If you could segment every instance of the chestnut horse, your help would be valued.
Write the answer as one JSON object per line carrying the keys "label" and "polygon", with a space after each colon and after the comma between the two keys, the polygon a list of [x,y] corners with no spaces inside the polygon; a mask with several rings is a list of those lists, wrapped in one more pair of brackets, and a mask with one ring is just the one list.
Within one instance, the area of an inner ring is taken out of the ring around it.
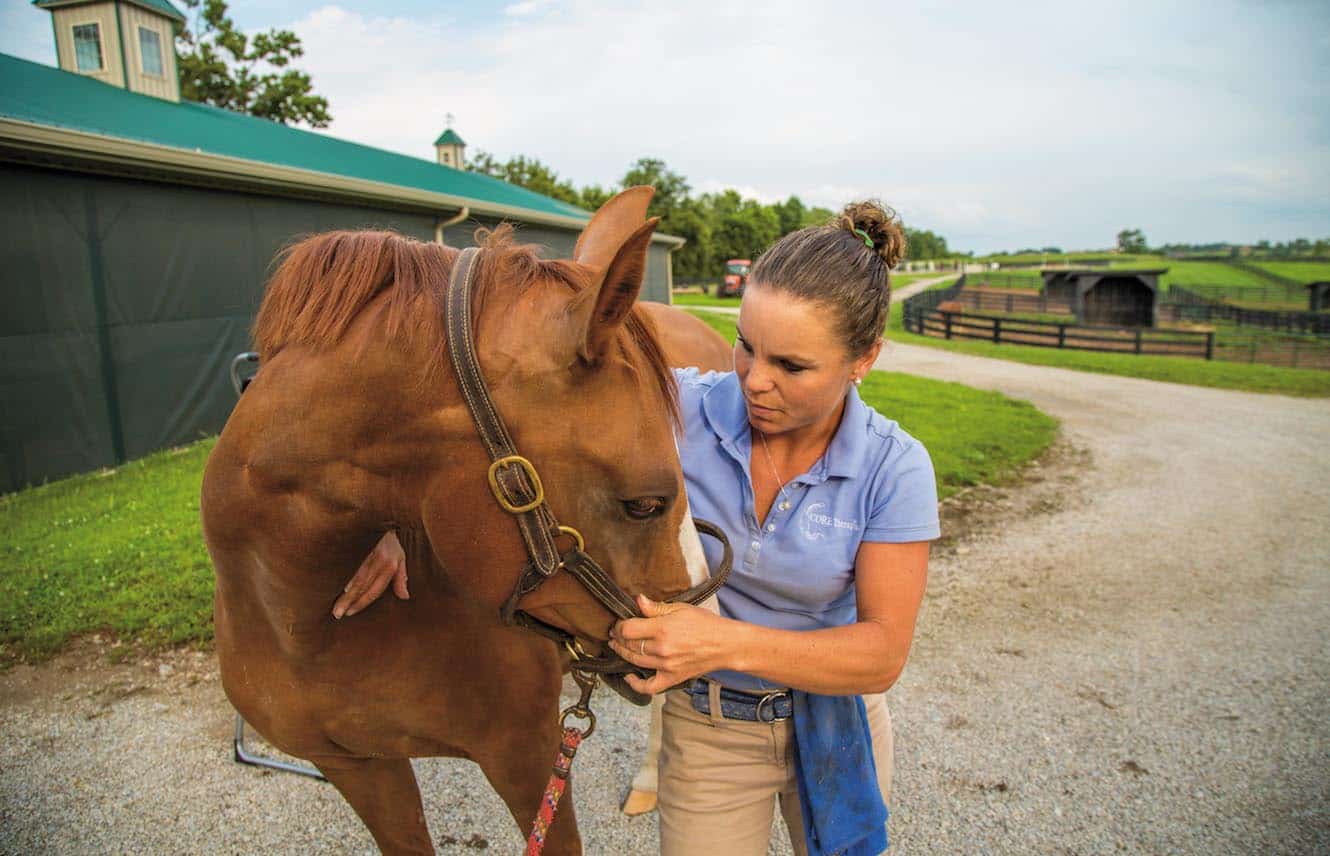
{"label": "chestnut horse", "polygon": [[[385,853],[433,853],[409,757],[460,756],[477,762],[525,834],[537,809],[560,739],[558,702],[566,655],[549,639],[502,623],[498,615],[528,558],[516,524],[491,495],[486,479],[489,462],[451,370],[441,317],[449,273],[459,251],[386,233],[346,232],[315,236],[293,247],[269,284],[254,330],[263,368],[242,397],[209,458],[202,489],[202,528],[216,572],[215,626],[223,686],[232,704],[272,745],[314,763],[350,803]],[[553,514],[582,531],[588,549],[623,590],[665,600],[706,578],[707,570],[687,506],[675,443],[675,385],[649,320],[635,307],[655,220],[644,217],[652,189],[634,188],[607,202],[586,226],[571,261],[542,261],[503,227],[488,237],[477,264],[474,315],[479,366],[519,451],[536,464]],[[351,572],[387,530],[396,530],[407,555],[411,600],[384,599],[353,619],[333,620],[329,610]],[[557,573],[520,603],[522,610],[589,643],[606,639],[614,618],[565,573]],[[570,788],[545,841],[550,854],[581,852]]]}

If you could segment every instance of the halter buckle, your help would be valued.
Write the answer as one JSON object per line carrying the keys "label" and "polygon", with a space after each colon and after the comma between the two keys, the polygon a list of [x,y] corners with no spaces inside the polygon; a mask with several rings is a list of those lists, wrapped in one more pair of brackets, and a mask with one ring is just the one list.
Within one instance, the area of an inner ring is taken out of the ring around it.
{"label": "halter buckle", "polygon": [[[513,514],[524,513],[533,510],[542,504],[545,498],[543,485],[533,464],[525,457],[515,454],[498,458],[491,463],[487,472],[487,478],[492,492],[501,507],[506,511]],[[499,468],[515,464],[525,471],[533,485],[536,495],[531,502],[520,505],[515,504],[509,500],[499,483],[497,476]]]}

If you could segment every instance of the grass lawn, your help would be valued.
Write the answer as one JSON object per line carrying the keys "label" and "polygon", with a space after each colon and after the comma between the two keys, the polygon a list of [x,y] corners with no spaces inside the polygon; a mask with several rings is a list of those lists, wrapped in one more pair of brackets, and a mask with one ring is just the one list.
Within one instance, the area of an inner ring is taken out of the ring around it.
{"label": "grass lawn", "polygon": [[[216,439],[206,439],[192,445],[155,454],[113,470],[77,476],[0,497],[0,666],[50,656],[73,636],[107,630],[126,642],[124,652],[186,643],[205,644],[212,639],[212,573],[199,528],[199,493],[204,465]],[[933,456],[941,496],[976,482],[1001,480],[1049,445],[1057,423],[1028,404],[958,385],[875,371],[860,388],[864,398],[925,443]],[[733,339],[733,318],[699,311],[699,315]]]}
{"label": "grass lawn", "polygon": [[737,308],[740,303],[740,297],[718,297],[713,294],[681,293],[676,292],[672,296],[673,305],[684,307],[696,306],[707,307],[730,307]]}
{"label": "grass lawn", "polygon": [[204,462],[216,440],[209,439],[180,449],[160,452],[112,470],[80,475],[0,497],[0,664],[18,657],[40,657],[54,651],[72,635],[102,629],[155,647],[212,638],[212,574],[199,527],[199,496]]}

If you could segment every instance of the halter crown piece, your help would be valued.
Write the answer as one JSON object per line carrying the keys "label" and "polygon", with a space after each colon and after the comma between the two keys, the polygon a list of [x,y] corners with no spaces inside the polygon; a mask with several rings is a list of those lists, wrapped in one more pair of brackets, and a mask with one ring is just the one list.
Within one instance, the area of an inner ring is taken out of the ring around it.
{"label": "halter crown piece", "polygon": [[861,237],[868,248],[872,249],[874,246],[872,239],[866,231],[858,228],[852,228],[853,233]]}

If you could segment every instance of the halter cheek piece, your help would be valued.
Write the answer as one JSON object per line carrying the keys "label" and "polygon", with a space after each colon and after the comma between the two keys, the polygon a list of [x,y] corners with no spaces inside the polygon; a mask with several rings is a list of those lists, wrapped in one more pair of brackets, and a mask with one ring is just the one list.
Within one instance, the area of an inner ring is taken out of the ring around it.
{"label": "halter cheek piece", "polygon": [[[576,636],[517,609],[518,603],[561,569],[570,574],[602,605],[620,620],[642,616],[633,597],[623,590],[585,550],[584,538],[575,528],[560,525],[546,504],[543,485],[533,463],[519,454],[488,393],[475,353],[472,313],[473,271],[480,249],[463,249],[454,263],[448,287],[445,315],[449,353],[466,403],[491,462],[487,475],[490,488],[499,505],[515,518],[529,558],[500,614],[504,623],[532,630],[563,645],[572,657],[576,671],[615,674],[634,672],[647,676],[651,674],[613,654],[593,658],[586,654]],[[724,552],[715,576],[673,598],[671,602],[701,603],[723,586],[732,565],[732,549],[722,530],[712,524],[694,517],[697,530],[719,540]],[[557,544],[564,539],[572,544],[561,553]]]}

